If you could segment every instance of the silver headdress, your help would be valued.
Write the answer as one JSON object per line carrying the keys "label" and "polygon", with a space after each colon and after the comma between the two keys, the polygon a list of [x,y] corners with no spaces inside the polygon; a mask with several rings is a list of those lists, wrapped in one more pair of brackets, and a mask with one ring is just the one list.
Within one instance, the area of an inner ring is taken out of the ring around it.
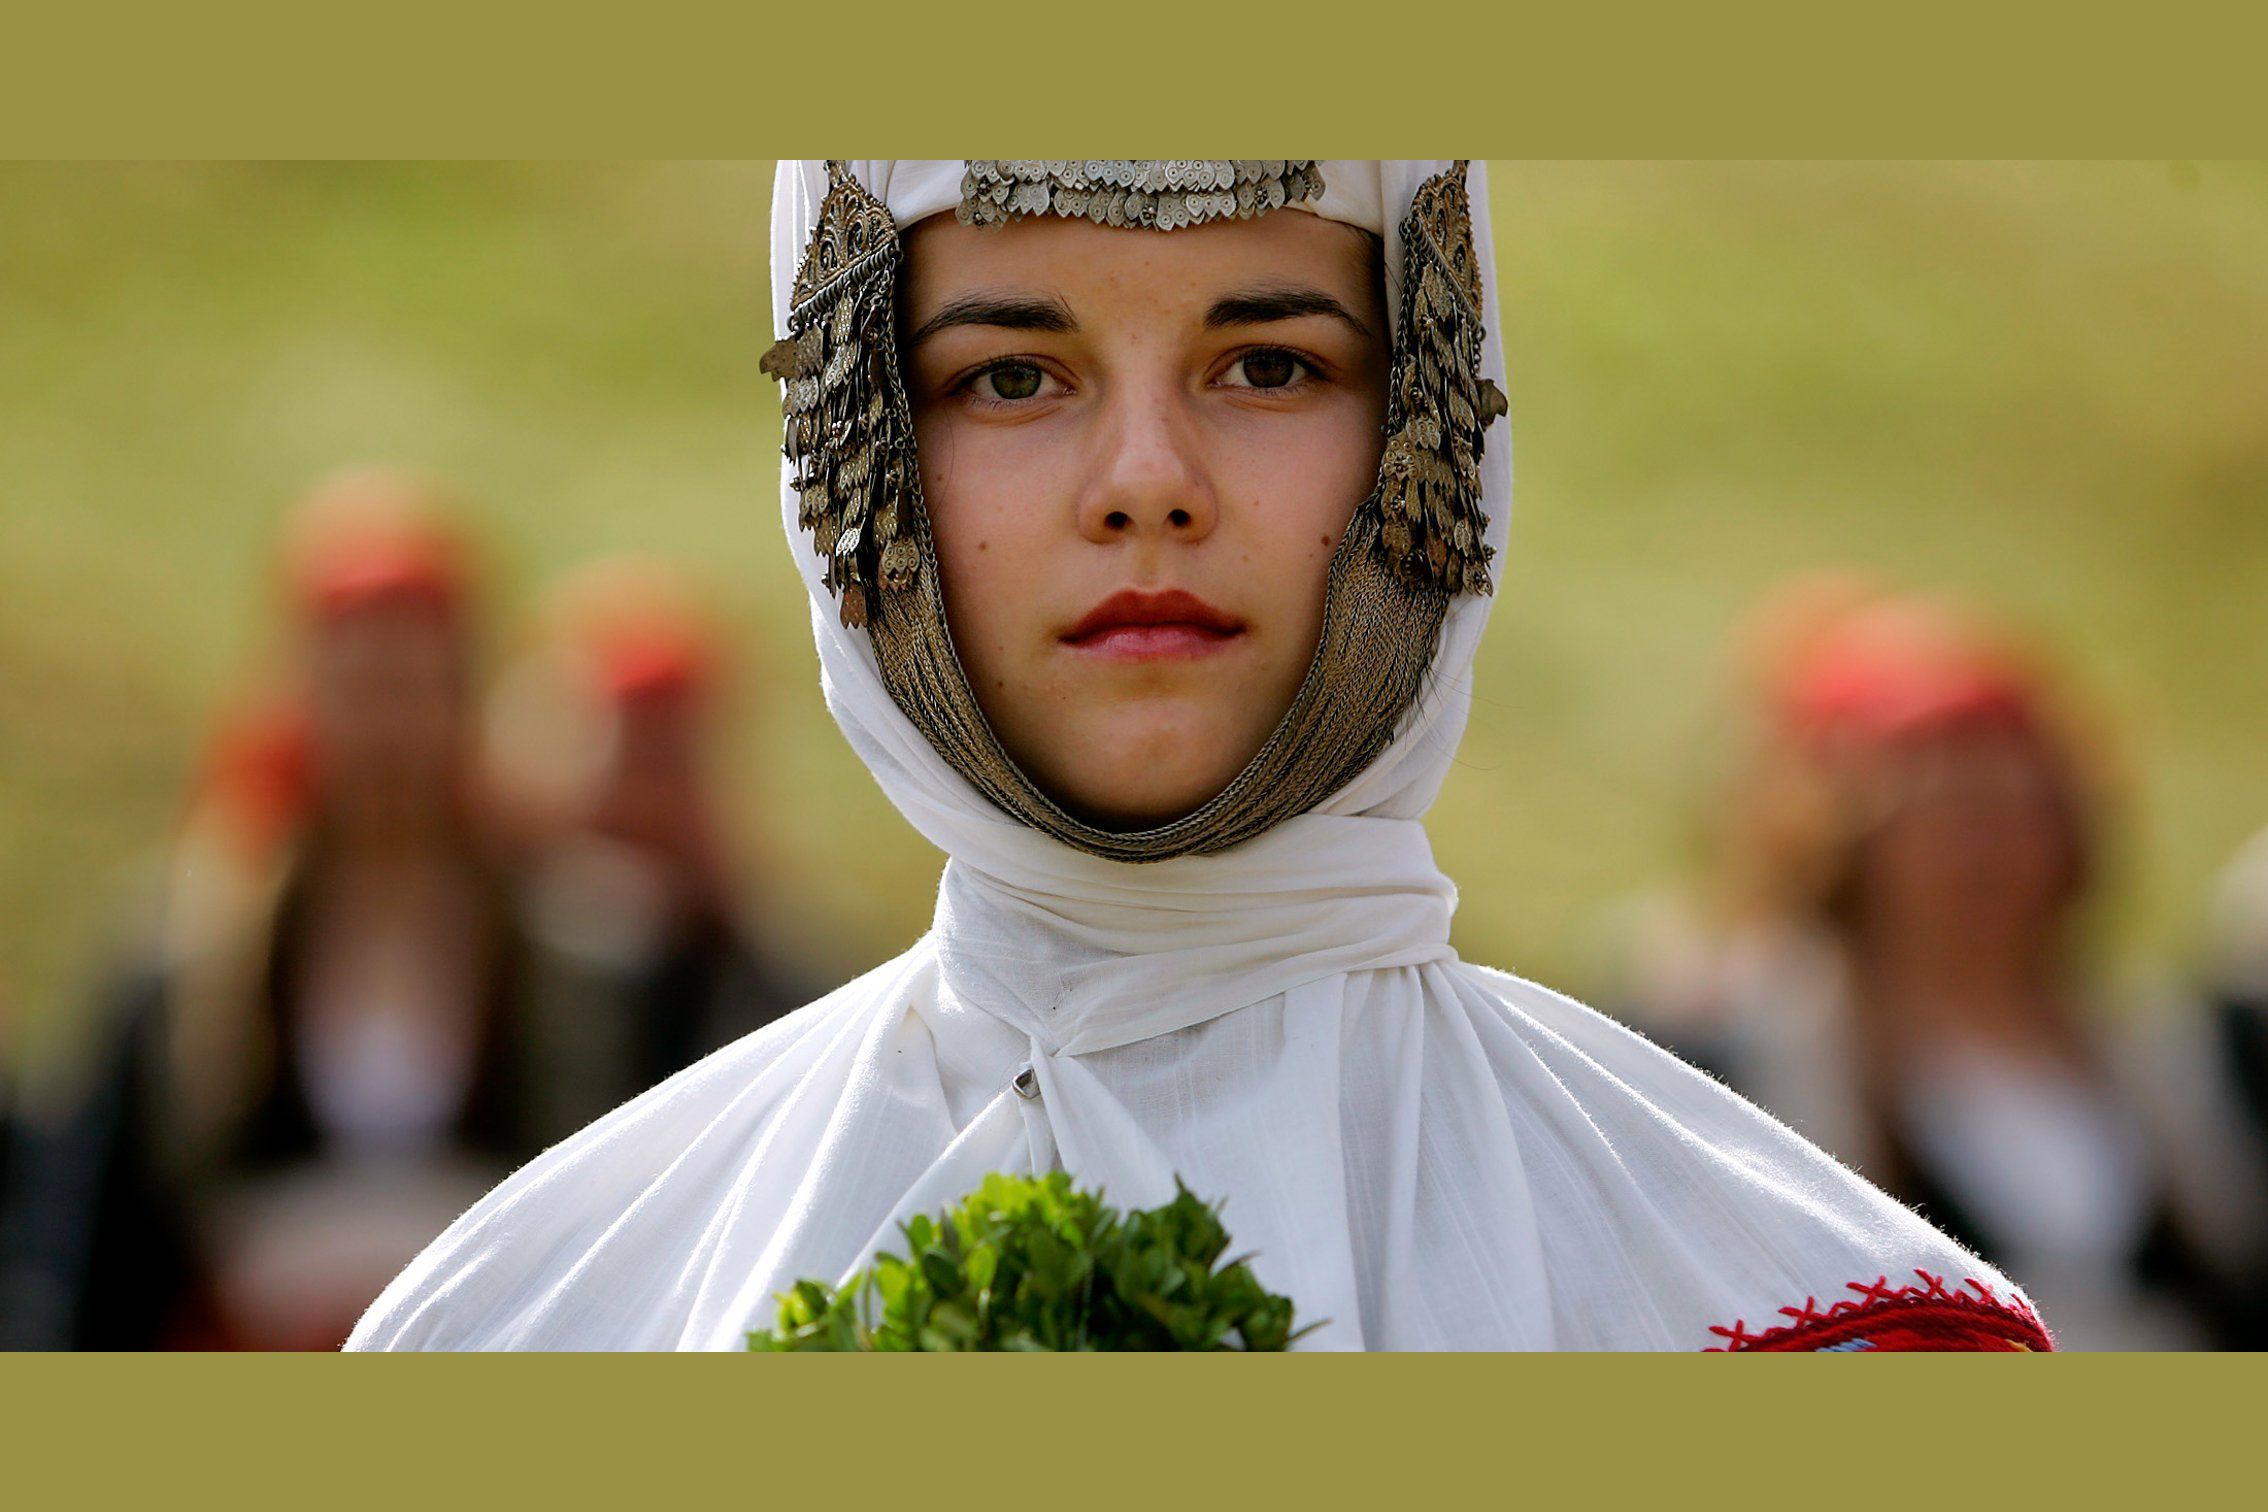
{"label": "silver headdress", "polygon": [[[1114,832],[1066,814],[1009,759],[982,714],[952,645],[921,488],[911,412],[896,351],[896,295],[903,254],[891,212],[840,162],[828,163],[829,186],[795,279],[786,337],[765,354],[762,370],[785,383],[785,453],[796,469],[800,521],[821,556],[845,626],[866,628],[889,695],[944,759],[1004,811],[1063,843],[1110,860],[1145,861],[1224,850],[1316,805],[1378,757],[1421,688],[1447,608],[1457,594],[1490,592],[1479,464],[1488,425],[1507,411],[1503,393],[1480,372],[1483,329],[1481,276],[1462,161],[1421,184],[1400,230],[1403,261],[1383,454],[1377,488],[1357,510],[1330,563],[1323,626],[1316,654],[1287,714],[1261,750],[1225,790],[1186,816],[1153,828]],[[958,215],[981,224],[1049,213],[1150,230],[1259,215],[1324,193],[1317,163],[1221,160],[969,162]]]}

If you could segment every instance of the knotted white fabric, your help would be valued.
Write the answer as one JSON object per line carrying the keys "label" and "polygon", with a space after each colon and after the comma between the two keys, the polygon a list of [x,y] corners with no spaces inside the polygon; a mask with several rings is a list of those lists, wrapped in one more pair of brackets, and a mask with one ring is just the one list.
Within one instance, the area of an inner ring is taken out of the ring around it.
{"label": "knotted white fabric", "polygon": [[[1382,757],[1319,808],[1221,854],[1134,865],[1083,855],[1018,824],[951,770],[888,697],[863,632],[842,627],[783,479],[787,543],[806,579],[826,700],[853,747],[909,822],[949,855],[931,931],[897,959],[685,1071],[538,1158],[460,1218],[371,1307],[350,1348],[735,1349],[798,1278],[839,1279],[891,1244],[904,1217],[944,1207],[990,1172],[1063,1168],[1122,1207],[1166,1201],[1177,1177],[1213,1201],[1264,1284],[1291,1295],[1315,1349],[1702,1349],[1724,1342],[1711,1325],[1779,1323],[1779,1308],[1843,1298],[1850,1283],[1974,1278],[2008,1296],[2007,1281],[1753,1106],[1612,1022],[1543,988],[1459,961],[1447,940],[1457,892],[1437,869],[1420,819],[1443,781],[1468,715],[1471,665],[1491,600],[1466,594],[1451,607],[1427,689]],[[1418,184],[1446,162],[1324,162],[1322,200],[1275,213],[1319,213],[1379,232],[1398,271],[1400,224]],[[827,182],[820,164],[782,163],[773,207],[773,311],[784,333],[789,289]],[[959,162],[852,162],[902,227],[958,202]],[[1509,442],[1499,431],[1483,459],[1489,542],[1502,557],[1510,511]],[[1485,171],[1470,180],[1482,268],[1494,269]],[[1492,280],[1484,375],[1505,379]]]}

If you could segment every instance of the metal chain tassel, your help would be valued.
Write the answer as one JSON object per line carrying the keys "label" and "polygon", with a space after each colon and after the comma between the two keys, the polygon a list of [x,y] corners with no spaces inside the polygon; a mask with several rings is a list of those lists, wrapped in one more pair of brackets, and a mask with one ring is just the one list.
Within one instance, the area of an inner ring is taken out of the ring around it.
{"label": "metal chain tassel", "polygon": [[1458,161],[1452,171],[1421,184],[1403,226],[1404,276],[1380,486],[1380,548],[1405,581],[1436,581],[1450,592],[1491,592],[1479,463],[1487,425],[1509,412],[1502,389],[1478,372],[1484,332],[1481,278],[1464,181],[1467,162]]}
{"label": "metal chain tassel", "polygon": [[889,211],[837,161],[827,163],[830,185],[795,283],[787,336],[761,359],[761,371],[784,382],[784,454],[796,467],[800,523],[827,564],[825,584],[839,599],[841,622],[854,629],[868,624],[879,592],[902,593],[920,578],[927,555],[921,537],[926,527],[910,411],[895,358],[895,303],[901,248]]}

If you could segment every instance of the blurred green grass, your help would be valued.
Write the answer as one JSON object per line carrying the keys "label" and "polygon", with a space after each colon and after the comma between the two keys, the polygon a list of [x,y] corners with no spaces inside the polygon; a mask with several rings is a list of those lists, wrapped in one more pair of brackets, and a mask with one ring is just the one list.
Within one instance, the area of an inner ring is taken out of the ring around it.
{"label": "blurred green grass", "polygon": [[[1464,888],[1458,940],[1469,955],[1581,992],[1600,906],[1683,868],[1726,631],[1761,591],[1794,570],[1843,563],[1977,592],[2041,635],[2114,728],[2133,781],[2108,928],[2119,955],[2185,961],[2214,869],[2268,814],[2268,173],[2258,165],[1495,165],[1493,187],[1516,438],[1517,508],[1470,735],[1432,823],[1441,860]],[[294,491],[340,462],[381,458],[429,469],[463,488],[497,585],[495,648],[549,577],[592,556],[635,551],[685,562],[710,588],[741,639],[741,727],[729,762],[777,928],[842,974],[901,947],[925,927],[938,858],[894,816],[831,728],[812,674],[803,604],[776,521],[777,404],[755,365],[765,342],[766,164],[652,166],[0,167],[0,993],[34,1031],[59,1024],[86,984],[125,864],[164,836],[209,712],[267,644],[272,536]]]}

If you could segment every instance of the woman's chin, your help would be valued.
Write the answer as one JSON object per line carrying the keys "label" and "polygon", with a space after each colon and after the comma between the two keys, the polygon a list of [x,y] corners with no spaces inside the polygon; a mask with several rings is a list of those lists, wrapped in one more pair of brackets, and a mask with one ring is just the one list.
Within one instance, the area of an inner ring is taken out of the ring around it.
{"label": "woman's chin", "polygon": [[1120,832],[1157,828],[1195,812],[1232,782],[1240,766],[1223,771],[1216,762],[1192,771],[1184,762],[1154,761],[1084,767],[1075,782],[1044,784],[1052,797],[1074,816],[1097,827]]}
{"label": "woman's chin", "polygon": [[1263,727],[1222,707],[1222,699],[1152,699],[1099,712],[1103,717],[1066,720],[1047,732],[1045,742],[1032,739],[1011,742],[1011,748],[1044,791],[1073,816],[1098,827],[1121,832],[1161,827],[1196,811],[1228,786],[1265,742],[1273,723]]}

